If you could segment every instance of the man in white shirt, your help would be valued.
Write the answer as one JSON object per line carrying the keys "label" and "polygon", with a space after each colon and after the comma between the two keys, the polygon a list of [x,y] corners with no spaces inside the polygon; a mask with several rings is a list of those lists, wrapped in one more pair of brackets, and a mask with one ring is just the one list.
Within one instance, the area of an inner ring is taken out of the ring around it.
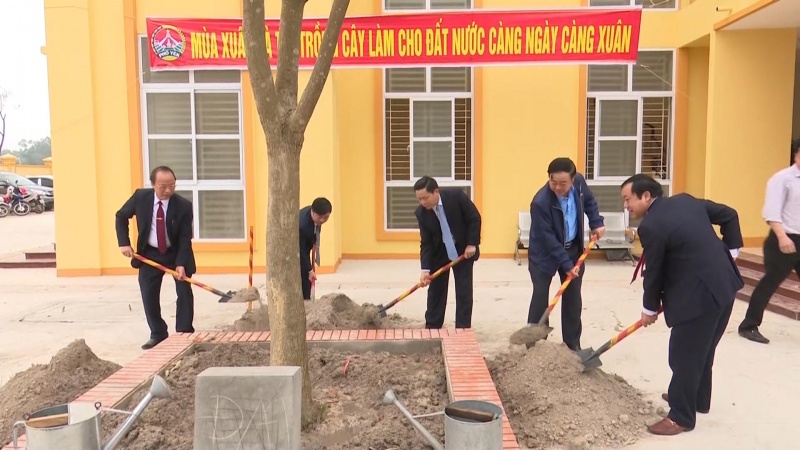
{"label": "man in white shirt", "polygon": [[765,273],[753,291],[745,318],[738,327],[739,335],[754,342],[768,344],[769,340],[761,334],[758,328],[762,323],[765,310],[770,300],[780,285],[790,274],[793,269],[800,275],[800,254],[796,251],[800,244],[800,150],[800,138],[792,141],[792,150],[794,157],[794,164],[774,174],[767,183],[763,217],[771,229],[763,244],[763,260]]}

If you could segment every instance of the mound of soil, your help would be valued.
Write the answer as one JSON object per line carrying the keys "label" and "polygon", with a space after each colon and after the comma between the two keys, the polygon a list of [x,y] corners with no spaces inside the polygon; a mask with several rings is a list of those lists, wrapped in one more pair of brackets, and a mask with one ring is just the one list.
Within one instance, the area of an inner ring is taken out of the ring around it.
{"label": "mound of soil", "polygon": [[[378,315],[379,310],[377,306],[366,302],[360,306],[344,294],[338,293],[332,293],[323,296],[315,301],[305,302],[307,322],[307,329],[311,330],[332,329],[363,329],[402,328],[411,326],[413,322],[396,314],[389,314],[384,318],[380,319]],[[261,304],[260,306],[244,313],[243,317],[235,321],[229,331],[243,331],[248,332],[269,330],[269,313],[266,305]]]}
{"label": "mound of soil", "polygon": [[[10,442],[12,438],[11,429],[14,422],[22,420],[24,415],[45,408],[71,402],[81,395],[118,370],[122,367],[112,362],[99,359],[86,344],[82,338],[74,341],[66,347],[58,351],[48,364],[33,365],[28,369],[15,375],[4,385],[0,389],[0,445]],[[24,434],[24,428],[18,431]]]}
{"label": "mound of soil", "polygon": [[[427,443],[393,405],[385,406],[381,402],[386,390],[393,389],[399,400],[413,415],[442,411],[447,403],[446,379],[443,360],[439,351],[401,355],[368,352],[357,354],[328,349],[310,348],[309,361],[314,400],[325,406],[325,418],[302,433],[302,449],[353,450],[430,449]],[[193,446],[195,389],[196,376],[209,367],[243,367],[269,364],[269,350],[256,344],[221,344],[207,349],[198,348],[196,352],[187,356],[171,367],[165,378],[172,391],[173,399],[152,401],[117,450],[191,450]],[[420,420],[441,442],[444,434],[444,425],[441,417]],[[111,415],[103,420],[103,433],[106,440],[123,419]],[[145,395],[145,390],[134,395],[127,408],[133,408]],[[346,378],[342,370],[349,357]]]}
{"label": "mound of soil", "polygon": [[491,374],[520,445],[532,449],[551,448],[555,446],[566,445],[575,449],[603,446],[615,448],[635,442],[642,434],[646,425],[659,419],[651,402],[642,398],[641,393],[619,376],[606,373],[599,369],[582,374],[583,367],[578,357],[562,343],[541,341],[528,350],[523,346],[513,346],[510,351],[487,361]]}

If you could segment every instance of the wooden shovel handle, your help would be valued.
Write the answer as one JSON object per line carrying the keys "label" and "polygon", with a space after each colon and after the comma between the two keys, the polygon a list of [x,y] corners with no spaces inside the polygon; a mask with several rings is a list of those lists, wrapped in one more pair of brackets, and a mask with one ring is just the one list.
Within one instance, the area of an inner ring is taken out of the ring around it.
{"label": "wooden shovel handle", "polygon": [[67,413],[60,414],[47,416],[30,419],[26,421],[26,425],[35,428],[46,428],[63,426],[68,425],[69,418]]}
{"label": "wooden shovel handle", "polygon": [[452,417],[462,418],[472,420],[479,422],[490,422],[495,419],[495,415],[490,412],[448,405],[445,409],[445,414]]}

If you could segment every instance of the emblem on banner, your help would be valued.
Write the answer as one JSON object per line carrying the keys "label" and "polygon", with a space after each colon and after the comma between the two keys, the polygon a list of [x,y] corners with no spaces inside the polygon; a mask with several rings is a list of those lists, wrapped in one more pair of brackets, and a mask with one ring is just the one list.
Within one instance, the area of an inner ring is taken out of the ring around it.
{"label": "emblem on banner", "polygon": [[168,62],[177,60],[182,55],[186,48],[186,39],[184,33],[179,29],[171,25],[159,25],[153,32],[150,39],[151,47],[156,56],[163,60]]}

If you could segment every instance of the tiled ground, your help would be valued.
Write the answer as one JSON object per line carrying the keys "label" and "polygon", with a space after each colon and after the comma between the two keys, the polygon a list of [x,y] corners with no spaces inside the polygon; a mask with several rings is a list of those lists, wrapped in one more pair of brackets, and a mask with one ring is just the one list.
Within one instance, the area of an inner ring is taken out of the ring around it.
{"label": "tiled ground", "polygon": [[[308,341],[368,341],[441,339],[448,378],[448,389],[452,401],[467,400],[483,400],[503,407],[472,330],[458,329],[426,330],[422,329],[391,329],[381,330],[309,330],[306,337]],[[128,394],[147,381],[153,375],[196,343],[270,342],[270,332],[212,332],[185,333],[172,336],[155,348],[146,352],[76,400],[90,402],[100,402],[107,407],[114,407]],[[508,419],[503,416],[503,450],[520,450]],[[12,450],[10,443],[2,450]],[[24,435],[18,444],[24,446]]]}

